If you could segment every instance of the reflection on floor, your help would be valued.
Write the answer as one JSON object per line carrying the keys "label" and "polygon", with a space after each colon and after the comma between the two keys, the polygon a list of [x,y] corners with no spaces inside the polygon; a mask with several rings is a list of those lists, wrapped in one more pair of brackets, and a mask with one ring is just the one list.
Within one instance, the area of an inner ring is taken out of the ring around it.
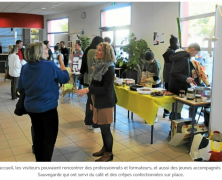
{"label": "reflection on floor", "polygon": [[[189,155],[189,147],[184,145],[177,147],[173,147],[168,144],[170,139],[168,136],[170,128],[170,122],[168,118],[162,118],[163,109],[159,109],[158,116],[159,121],[154,126],[154,144],[150,144],[151,129],[149,125],[145,124],[142,119],[134,114],[134,120],[129,120],[127,117],[127,110],[117,106],[117,122],[112,124],[112,129],[114,140],[114,145],[113,149],[114,157],[114,162],[128,161],[132,162],[159,161],[192,161]],[[68,94],[64,99],[62,104],[59,102],[58,110],[59,114],[59,132],[53,156],[53,161],[95,161],[91,153],[100,149],[102,145],[101,134],[87,129],[83,122],[86,99],[85,97],[80,98],[80,102],[78,102],[77,97],[68,97]],[[21,117],[14,115],[14,111],[16,102],[11,100],[10,91],[10,82],[8,79],[5,83],[2,76],[0,79],[0,161],[19,161],[17,162],[36,161],[31,149],[32,142],[30,129],[31,125],[30,118],[26,115]],[[183,117],[187,117],[188,111],[183,109]]]}

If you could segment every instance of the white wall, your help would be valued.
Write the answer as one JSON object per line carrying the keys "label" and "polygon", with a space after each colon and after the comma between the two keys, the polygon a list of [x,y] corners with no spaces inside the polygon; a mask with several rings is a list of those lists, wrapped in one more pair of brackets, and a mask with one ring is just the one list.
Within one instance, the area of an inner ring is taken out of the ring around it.
{"label": "white wall", "polygon": [[[222,113],[221,115],[222,109],[222,98],[221,94],[222,86],[221,78],[221,74],[222,60],[221,62],[222,53],[221,49],[222,45],[222,35],[221,31],[222,27],[222,18],[219,14],[218,9],[216,12],[216,22],[215,37],[219,39],[219,40],[215,42],[214,61],[213,77],[213,81],[212,98],[210,120],[210,130],[211,132],[215,131],[219,131],[222,132],[222,122],[221,124],[222,118]],[[220,6],[220,7],[222,11],[222,6]]]}
{"label": "white wall", "polygon": [[[132,32],[134,32],[137,37],[137,39],[143,39],[147,41],[148,45],[154,53],[156,58],[160,61],[161,65],[161,72],[163,69],[163,65],[164,61],[162,55],[166,50],[169,45],[169,43],[170,35],[173,34],[178,37],[177,23],[176,19],[179,15],[179,3],[175,2],[146,2],[140,3],[142,2],[135,2],[137,3],[133,3],[132,10],[132,29],[131,27]],[[156,31],[160,33],[164,33],[165,42],[164,43],[160,43],[160,45],[153,45],[153,32]]]}
{"label": "white wall", "polygon": [[[147,41],[148,45],[154,53],[156,58],[160,61],[163,71],[163,60],[162,55],[166,50],[169,45],[169,39],[171,34],[178,36],[177,26],[176,19],[179,15],[179,2],[132,2],[132,20],[131,31],[136,35],[137,39],[143,39]],[[84,34],[88,36],[92,39],[96,35],[100,35],[99,26],[100,28],[100,12],[101,10],[111,6],[111,2],[106,4],[69,12],[60,14],[54,15],[45,16],[45,27],[47,27],[46,24],[47,19],[52,19],[65,17],[69,17],[69,33],[80,33],[83,28],[84,30]],[[165,33],[165,43],[161,44],[157,46],[153,46],[153,32],[155,31]],[[81,20],[81,13],[86,11],[86,18]],[[44,39],[46,39],[46,29],[44,32]],[[117,6],[125,3],[116,3],[116,7]]]}

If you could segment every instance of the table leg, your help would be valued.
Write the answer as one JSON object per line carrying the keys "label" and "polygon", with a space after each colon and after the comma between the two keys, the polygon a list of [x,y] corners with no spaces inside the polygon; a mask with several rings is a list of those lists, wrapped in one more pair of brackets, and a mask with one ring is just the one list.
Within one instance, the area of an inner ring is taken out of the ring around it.
{"label": "table leg", "polygon": [[195,118],[196,112],[195,114],[196,110],[196,108],[194,105],[192,108],[193,112],[192,113],[192,122],[191,135],[191,145],[193,140],[194,134],[194,126]]}
{"label": "table leg", "polygon": [[172,120],[175,119],[175,112],[174,107],[174,103],[172,103],[172,108],[171,117],[171,121],[170,132],[172,129]]}
{"label": "table leg", "polygon": [[174,120],[178,119],[177,118],[177,113],[178,101],[176,99],[175,104],[175,113],[174,111],[175,115],[175,119]]}
{"label": "table leg", "polygon": [[133,120],[133,112],[131,112],[131,120]]}
{"label": "table leg", "polygon": [[151,144],[153,144],[153,137],[154,125],[151,125]]}
{"label": "table leg", "polygon": [[116,122],[116,103],[114,106],[114,122]]}
{"label": "table leg", "polygon": [[174,107],[174,103],[172,103],[172,107],[171,118],[171,122],[174,118],[175,120],[175,112]]}

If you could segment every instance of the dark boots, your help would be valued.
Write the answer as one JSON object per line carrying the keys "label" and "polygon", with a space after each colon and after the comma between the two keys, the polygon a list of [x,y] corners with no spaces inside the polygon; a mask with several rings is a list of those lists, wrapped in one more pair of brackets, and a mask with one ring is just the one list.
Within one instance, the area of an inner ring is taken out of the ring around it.
{"label": "dark boots", "polygon": [[96,160],[94,161],[97,162],[106,162],[114,160],[113,159],[113,154],[108,152],[105,152],[103,156]]}
{"label": "dark boots", "polygon": [[103,156],[98,159],[94,161],[96,162],[105,162],[113,160],[113,154],[108,152],[106,152],[106,148],[103,146],[101,150],[97,152],[93,153],[93,156],[97,157],[101,156]]}
{"label": "dark boots", "polygon": [[170,112],[166,109],[164,109],[163,118],[165,118],[165,117],[170,115]]}
{"label": "dark boots", "polygon": [[106,148],[103,146],[101,150],[97,152],[93,153],[94,154],[92,155],[96,157],[103,156],[106,151]]}

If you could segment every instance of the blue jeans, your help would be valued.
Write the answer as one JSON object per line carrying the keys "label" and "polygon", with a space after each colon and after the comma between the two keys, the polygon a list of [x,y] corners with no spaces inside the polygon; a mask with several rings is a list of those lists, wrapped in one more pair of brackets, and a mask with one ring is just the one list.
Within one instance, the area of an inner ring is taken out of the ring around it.
{"label": "blue jeans", "polygon": [[36,161],[51,161],[54,149],[54,146],[57,138],[58,132],[58,115],[57,108],[55,108],[48,111],[41,113],[28,113],[31,119],[32,124],[34,131],[34,135],[33,142],[35,155]]}

